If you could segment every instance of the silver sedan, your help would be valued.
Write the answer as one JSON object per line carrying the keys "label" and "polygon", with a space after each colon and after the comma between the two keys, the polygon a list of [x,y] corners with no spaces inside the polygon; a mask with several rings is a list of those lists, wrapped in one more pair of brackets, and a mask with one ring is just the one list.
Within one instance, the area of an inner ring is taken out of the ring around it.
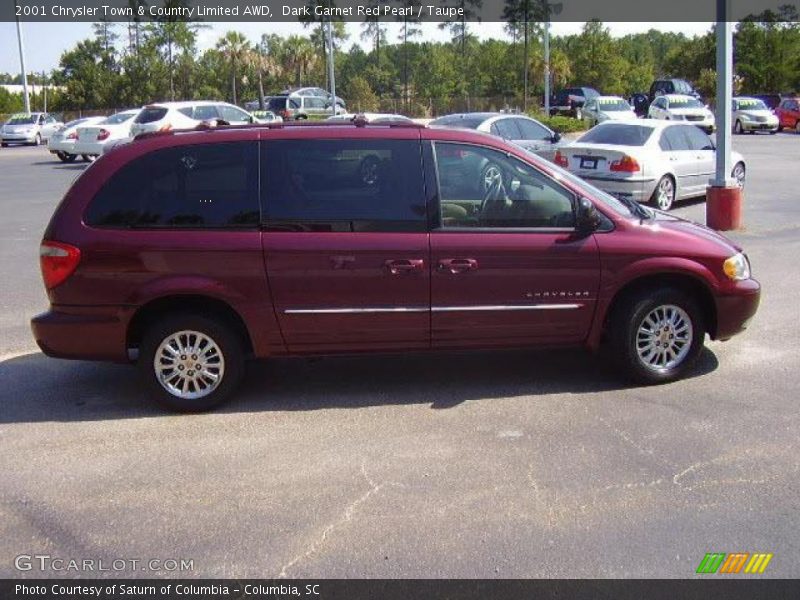
{"label": "silver sedan", "polygon": [[[660,210],[669,210],[675,201],[704,195],[715,172],[716,148],[710,137],[692,124],[665,121],[642,120],[635,123],[607,122],[601,123],[570,145],[559,150],[556,155],[555,162],[601,189],[613,195],[641,202],[651,202]],[[732,152],[732,177],[742,187],[745,182],[746,167],[742,155]]]}

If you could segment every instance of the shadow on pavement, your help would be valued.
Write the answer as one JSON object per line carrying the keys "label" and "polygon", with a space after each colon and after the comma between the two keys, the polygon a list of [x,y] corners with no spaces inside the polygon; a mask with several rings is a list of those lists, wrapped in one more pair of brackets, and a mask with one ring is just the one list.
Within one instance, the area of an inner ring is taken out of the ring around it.
{"label": "shadow on pavement", "polygon": [[[357,408],[388,405],[429,404],[432,409],[447,409],[468,401],[555,394],[581,394],[628,389],[632,387],[602,360],[583,351],[574,349],[541,351],[523,350],[504,351],[442,352],[309,358],[279,358],[249,363],[243,387],[233,399],[215,411],[222,413],[277,411],[307,411],[330,408]],[[146,398],[136,368],[127,365],[55,360],[36,352],[0,362],[0,423],[95,421],[169,415]],[[689,378],[701,376],[716,369],[719,363],[712,351],[704,349]]]}

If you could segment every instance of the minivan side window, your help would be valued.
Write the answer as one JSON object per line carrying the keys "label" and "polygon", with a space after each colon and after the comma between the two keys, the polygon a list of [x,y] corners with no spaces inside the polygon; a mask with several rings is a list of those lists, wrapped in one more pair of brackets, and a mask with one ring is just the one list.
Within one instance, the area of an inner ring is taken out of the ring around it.
{"label": "minivan side window", "polygon": [[490,148],[463,144],[437,142],[434,147],[439,189],[440,221],[442,229],[487,228],[570,228],[575,226],[574,195],[538,170],[514,157]]}
{"label": "minivan side window", "polygon": [[210,228],[256,228],[261,224],[258,194],[258,147],[256,142],[234,142],[181,146],[158,150],[137,158],[116,172],[93,199],[85,213],[85,221],[89,226],[109,228],[205,229]]}
{"label": "minivan side window", "polygon": [[428,226],[419,140],[358,140],[348,139],[326,140],[298,139],[265,141],[262,156],[262,204],[265,208],[268,229],[279,231],[425,231]]}

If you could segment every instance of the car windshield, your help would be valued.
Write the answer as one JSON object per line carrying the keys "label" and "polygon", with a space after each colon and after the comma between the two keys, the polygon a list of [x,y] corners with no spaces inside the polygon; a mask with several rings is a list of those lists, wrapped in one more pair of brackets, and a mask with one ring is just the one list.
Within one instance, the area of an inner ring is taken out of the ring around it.
{"label": "car windshield", "polygon": [[738,99],[738,110],[769,110],[765,104],[762,100],[753,98],[754,99]]}
{"label": "car windshield", "polygon": [[702,108],[703,104],[699,100],[692,98],[681,98],[679,99],[671,99],[669,102],[669,106],[672,110],[672,108]]}
{"label": "car windshield", "polygon": [[123,123],[133,118],[138,113],[118,113],[113,115],[102,121],[102,124],[106,124],[111,125]]}
{"label": "car windshield", "polygon": [[477,129],[487,118],[483,116],[474,116],[453,115],[437,118],[429,124],[434,126],[453,127],[460,128]]}
{"label": "car windshield", "polygon": [[634,124],[609,124],[593,128],[577,140],[578,143],[608,144],[630,146],[642,146],[646,143],[653,133],[653,128]]}
{"label": "car windshield", "polygon": [[34,124],[36,120],[36,116],[32,115],[15,115],[8,120],[7,124],[12,125]]}
{"label": "car windshield", "polygon": [[604,111],[629,111],[631,108],[628,102],[622,99],[598,99],[597,101],[600,109]]}

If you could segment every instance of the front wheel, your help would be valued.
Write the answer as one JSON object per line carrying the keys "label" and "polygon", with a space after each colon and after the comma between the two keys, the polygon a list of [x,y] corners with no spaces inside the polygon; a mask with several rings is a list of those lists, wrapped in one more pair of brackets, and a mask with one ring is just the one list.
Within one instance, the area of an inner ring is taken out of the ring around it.
{"label": "front wheel", "polygon": [[214,318],[198,314],[168,316],[157,322],[147,331],[141,345],[138,365],[146,385],[157,403],[168,409],[181,412],[199,412],[208,410],[221,404],[233,393],[240,383],[244,373],[244,355],[241,340],[229,326]]}
{"label": "front wheel", "polygon": [[618,365],[627,376],[640,383],[649,384],[663,383],[680,379],[692,366],[702,349],[705,335],[705,326],[700,309],[692,297],[677,289],[663,288],[656,291],[644,290],[625,299],[614,310],[610,324],[610,333],[613,355]]}
{"label": "front wheel", "polygon": [[734,126],[734,133],[740,135],[744,133],[743,128],[741,121],[737,119]]}
{"label": "front wheel", "polygon": [[745,167],[743,163],[739,162],[734,167],[732,171],[732,177],[736,182],[739,188],[744,188],[746,179],[746,171]]}
{"label": "front wheel", "polygon": [[95,161],[97,157],[93,155],[84,154],[80,154],[84,162],[93,162]]}

